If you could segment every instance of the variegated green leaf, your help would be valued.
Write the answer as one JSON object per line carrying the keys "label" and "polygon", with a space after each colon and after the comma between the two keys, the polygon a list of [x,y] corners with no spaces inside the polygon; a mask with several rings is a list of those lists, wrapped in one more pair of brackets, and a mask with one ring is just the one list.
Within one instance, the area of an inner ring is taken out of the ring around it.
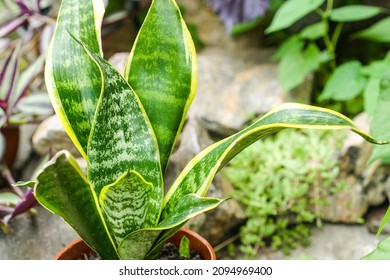
{"label": "variegated green leaf", "polygon": [[121,259],[132,260],[141,260],[145,258],[149,250],[152,248],[155,241],[161,232],[161,229],[147,228],[149,229],[144,229],[136,231],[128,235],[122,242],[119,247],[119,254]]}
{"label": "variegated green leaf", "polygon": [[159,146],[162,170],[165,171],[173,147],[182,127],[189,107],[195,94],[197,79],[197,69],[195,47],[175,1],[171,0],[154,0],[141,28],[126,65],[125,76],[131,86],[139,97],[147,113],[156,135]]}
{"label": "variegated green leaf", "polygon": [[[176,206],[175,210],[155,228],[142,229],[134,232],[125,237],[125,238],[119,246],[119,254],[122,259],[140,259],[149,258],[154,259],[159,250],[166,240],[171,236],[187,221],[193,217],[204,212],[211,210],[219,206],[225,200],[214,198],[203,197],[193,194],[189,194],[182,198],[182,199]],[[168,230],[169,234],[163,234],[161,238],[157,239],[161,232],[163,233]],[[148,252],[151,248],[153,244],[153,251]]]}
{"label": "variegated green leaf", "polygon": [[122,175],[114,184],[104,187],[101,192],[99,199],[100,204],[105,214],[106,220],[113,235],[118,245],[125,236],[134,231],[146,227],[150,227],[155,225],[156,215],[154,205],[150,203],[150,196],[153,189],[152,185],[144,180],[141,175],[134,171],[130,171]]}
{"label": "variegated green leaf", "polygon": [[101,54],[100,41],[100,28],[104,11],[103,0],[67,0],[62,2],[57,21],[56,27],[51,44],[49,48],[45,71],[45,79],[48,92],[55,111],[60,118],[67,132],[83,156],[86,157],[87,145],[88,139],[94,116],[97,102],[102,86],[100,73],[98,68],[94,62],[90,59],[83,49],[70,35],[71,34],[78,38],[91,48],[91,50],[97,54]]}
{"label": "variegated green leaf", "polygon": [[116,181],[122,174],[131,170],[138,172],[145,180],[153,185],[153,191],[150,196],[150,202],[154,205],[156,214],[154,224],[156,225],[159,214],[161,210],[161,204],[163,192],[163,184],[157,143],[152,128],[142,105],[136,95],[128,84],[115,68],[98,55],[90,51],[88,47],[83,45],[87,53],[100,69],[103,85],[101,96],[97,105],[96,113],[88,145],[88,178],[92,183],[98,196],[103,187]]}
{"label": "variegated green leaf", "polygon": [[185,225],[186,221],[181,224],[175,226],[158,232],[161,233],[157,236],[155,242],[153,246],[150,250],[145,257],[145,259],[156,259],[160,253],[162,248],[168,239],[174,235],[177,232]]}
{"label": "variegated green leaf", "polygon": [[228,199],[221,199],[206,197],[201,197],[196,194],[188,194],[181,199],[177,204],[174,210],[161,221],[158,226],[160,228],[167,229],[181,224],[189,219],[194,217],[199,214],[210,210],[215,208],[223,202]]}
{"label": "variegated green leaf", "polygon": [[39,203],[49,210],[62,217],[71,226],[76,230],[80,237],[104,259],[117,259],[118,257],[115,248],[114,241],[109,234],[108,229],[103,219],[103,215],[98,204],[98,200],[91,185],[87,180],[80,169],[75,160],[68,152],[64,151],[58,153],[44,168],[37,178],[37,182],[34,190],[35,196]]}
{"label": "variegated green leaf", "polygon": [[228,138],[214,144],[207,148],[193,159],[186,167],[175,182],[165,197],[164,202],[163,219],[175,211],[176,205],[182,200],[184,196],[190,193],[196,193],[202,196],[206,194],[210,184],[216,173],[230,160],[241,151],[256,141],[272,133],[274,133],[284,128],[305,128],[328,129],[350,129],[361,136],[368,141],[374,143],[381,144],[380,142],[376,142],[372,137],[357,129],[351,120],[336,112],[326,109],[306,105],[290,103],[286,103],[274,109],[247,128]]}

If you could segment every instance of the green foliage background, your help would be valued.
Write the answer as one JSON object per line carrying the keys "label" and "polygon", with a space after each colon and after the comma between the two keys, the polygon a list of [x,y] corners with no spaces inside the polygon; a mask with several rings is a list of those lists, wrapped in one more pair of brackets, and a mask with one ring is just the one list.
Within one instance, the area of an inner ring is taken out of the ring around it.
{"label": "green foliage background", "polygon": [[308,245],[308,237],[310,233],[310,225],[314,223],[321,227],[321,207],[326,206],[325,193],[336,193],[347,188],[346,184],[336,179],[339,173],[337,154],[342,145],[345,133],[325,131],[307,130],[309,131],[285,130],[272,137],[268,138],[249,147],[236,157],[224,171],[225,175],[235,188],[233,195],[244,207],[248,220],[241,230],[241,243],[240,250],[250,258],[254,258],[262,247],[269,246],[273,249],[280,249],[286,254],[299,245]]}

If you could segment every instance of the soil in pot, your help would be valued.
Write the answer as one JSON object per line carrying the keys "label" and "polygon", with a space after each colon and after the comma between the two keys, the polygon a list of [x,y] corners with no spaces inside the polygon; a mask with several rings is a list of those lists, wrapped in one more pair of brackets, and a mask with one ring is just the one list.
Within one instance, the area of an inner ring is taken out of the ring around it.
{"label": "soil in pot", "polygon": [[[171,243],[166,243],[161,250],[160,254],[157,258],[157,260],[185,260],[187,259],[180,255],[178,247],[175,244]],[[95,252],[91,251],[89,254],[85,254],[78,259],[79,260],[101,260],[100,256],[95,253]],[[202,259],[199,254],[196,250],[191,250],[191,259],[189,260],[202,260]]]}
{"label": "soil in pot", "polygon": [[[185,260],[187,259],[182,256],[181,256],[178,248],[175,244],[171,243],[166,243],[163,247],[160,252],[160,254],[157,260]],[[193,249],[193,250],[190,251],[190,256],[191,256],[190,260],[202,260],[202,259],[197,251]]]}

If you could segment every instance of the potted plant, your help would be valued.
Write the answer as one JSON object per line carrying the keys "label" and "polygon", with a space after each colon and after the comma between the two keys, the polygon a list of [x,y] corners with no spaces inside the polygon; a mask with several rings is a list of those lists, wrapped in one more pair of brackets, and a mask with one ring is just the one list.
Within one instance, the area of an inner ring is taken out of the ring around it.
{"label": "potted plant", "polygon": [[56,28],[47,59],[45,73],[46,83],[53,106],[74,143],[87,162],[87,175],[83,173],[73,157],[66,151],[60,151],[47,163],[34,181],[18,184],[32,186],[38,202],[48,209],[64,218],[77,232],[86,244],[104,259],[155,259],[166,241],[180,230],[188,220],[196,215],[217,207],[227,199],[206,197],[207,191],[215,174],[237,154],[252,143],[270,134],[286,128],[350,129],[372,143],[382,144],[355,127],[351,120],[336,112],[321,108],[298,104],[284,104],[274,109],[245,129],[208,147],[192,159],[165,194],[163,181],[169,158],[185,120],[187,111],[195,94],[197,82],[195,48],[184,21],[174,0],[153,0],[128,59],[124,75],[118,73],[102,56],[100,40],[100,28],[104,11],[103,0],[67,0],[62,2]]}

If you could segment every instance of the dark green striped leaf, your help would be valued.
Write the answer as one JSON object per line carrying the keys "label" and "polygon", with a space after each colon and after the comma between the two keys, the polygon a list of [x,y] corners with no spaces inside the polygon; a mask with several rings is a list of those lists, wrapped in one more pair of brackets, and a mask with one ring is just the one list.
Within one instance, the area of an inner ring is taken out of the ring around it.
{"label": "dark green striped leaf", "polygon": [[[162,221],[157,227],[144,229],[129,234],[122,242],[119,246],[119,254],[122,259],[135,259],[154,258],[156,253],[158,252],[165,240],[171,236],[187,221],[191,218],[197,215],[215,208],[219,206],[224,200],[215,198],[201,197],[195,194],[190,194],[183,197],[181,201],[176,206],[173,212]],[[163,238],[159,238],[157,244],[154,244],[159,234],[164,232],[168,230],[169,234],[163,234]],[[153,244],[153,251],[146,255],[151,248]],[[148,247],[143,247],[148,244]]]}
{"label": "dark green striped leaf", "polygon": [[83,49],[70,35],[71,34],[83,41],[95,54],[100,54],[100,28],[104,10],[103,1],[99,1],[87,0],[83,1],[75,0],[62,1],[57,21],[56,29],[50,46],[46,64],[45,74],[46,86],[54,108],[57,114],[60,118],[66,130],[82,155],[86,158],[87,144],[92,124],[98,98],[102,87],[100,73],[98,68],[94,62],[90,59]]}
{"label": "dark green striped leaf", "polygon": [[232,159],[236,155],[248,146],[272,133],[274,133],[284,128],[305,128],[328,129],[350,129],[361,136],[368,141],[374,143],[380,144],[383,142],[376,142],[372,137],[357,129],[351,120],[336,112],[326,109],[306,105],[290,103],[286,103],[278,107],[271,111],[249,127],[228,138],[214,144],[207,148],[193,159],[186,167],[175,182],[165,197],[164,202],[163,219],[173,213],[179,202],[187,195],[191,193],[196,193],[201,196],[205,195],[216,173]]}
{"label": "dark green striped leaf", "polygon": [[199,214],[213,209],[226,200],[227,199],[221,200],[216,198],[202,197],[196,194],[188,194],[181,199],[177,204],[174,210],[170,214],[166,216],[158,226],[160,228],[167,229],[181,224],[191,218]]}
{"label": "dark green striped leaf", "polygon": [[154,0],[139,33],[126,65],[125,76],[131,86],[139,97],[146,111],[155,132],[159,146],[162,170],[165,171],[168,161],[176,140],[184,122],[187,111],[194,96],[196,89],[197,70],[194,45],[189,32],[182,18],[175,1],[169,0]]}
{"label": "dark green striped leaf", "polygon": [[153,215],[151,211],[149,218],[154,216],[153,221],[149,220],[149,225],[157,225],[160,213],[163,193],[163,186],[157,142],[154,135],[153,131],[142,105],[133,91],[128,84],[115,68],[98,55],[92,52],[84,45],[86,51],[97,64],[101,72],[103,84],[102,93],[97,106],[96,113],[88,145],[88,177],[92,183],[98,196],[100,195],[101,189],[107,185],[114,183],[122,174],[132,170],[140,174],[146,181],[151,183],[153,187],[149,197],[149,202],[153,207]]}
{"label": "dark green striped leaf", "polygon": [[128,235],[122,242],[119,247],[119,254],[121,259],[132,260],[140,260],[144,259],[148,252],[152,247],[155,241],[162,230],[161,229],[147,228],[149,229],[144,229],[136,231]]}
{"label": "dark green striped leaf", "polygon": [[106,226],[96,197],[92,187],[83,174],[73,157],[67,151],[62,151],[57,154],[44,168],[42,172],[38,175],[35,190],[35,196],[39,203],[49,210],[63,218],[71,226],[76,230],[80,237],[104,259],[118,259],[115,249],[114,242],[109,234]]}
{"label": "dark green striped leaf", "polygon": [[104,187],[101,192],[99,199],[100,204],[105,214],[106,220],[113,235],[118,245],[125,236],[134,231],[146,227],[150,227],[155,225],[156,215],[154,205],[150,203],[150,195],[153,190],[153,186],[144,180],[141,175],[131,170],[130,172],[123,174],[114,184]]}

